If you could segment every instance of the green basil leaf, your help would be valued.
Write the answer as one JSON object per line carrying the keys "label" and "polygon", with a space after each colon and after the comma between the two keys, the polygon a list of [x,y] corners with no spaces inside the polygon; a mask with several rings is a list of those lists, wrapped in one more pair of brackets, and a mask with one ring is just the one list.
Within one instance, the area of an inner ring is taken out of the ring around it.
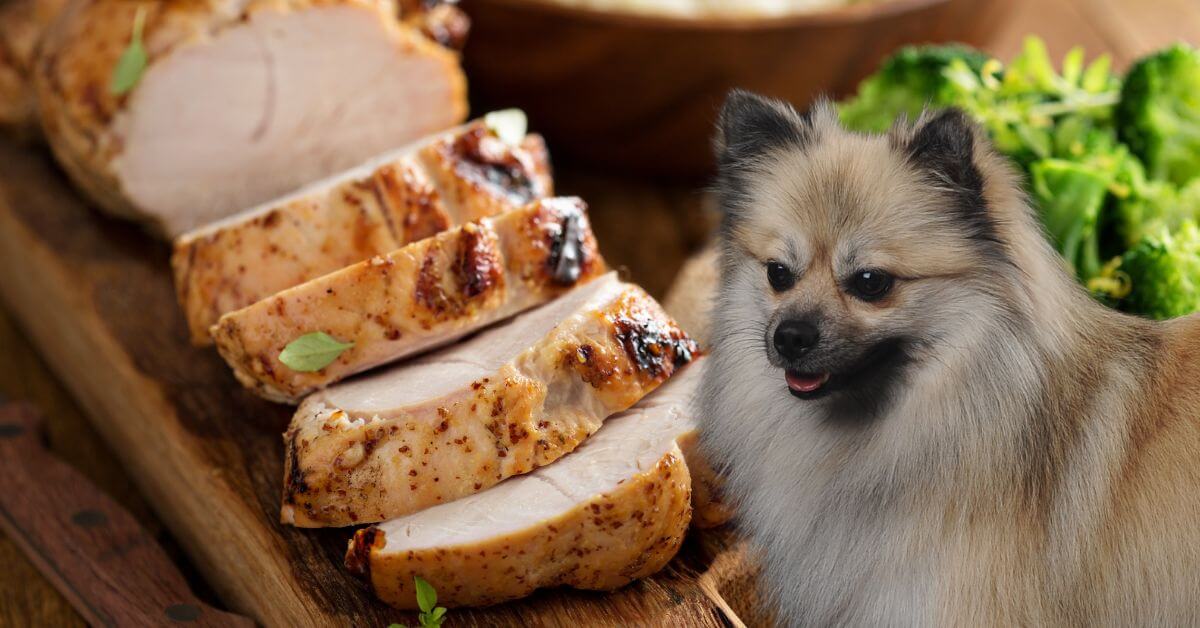
{"label": "green basil leaf", "polygon": [[437,600],[437,596],[435,588],[422,578],[418,576],[414,576],[414,581],[418,605],[424,613],[430,613],[435,607]]}
{"label": "green basil leaf", "polygon": [[527,118],[522,110],[514,108],[491,112],[484,116],[484,124],[503,141],[508,144],[514,146],[520,145],[527,133]]}
{"label": "green basil leaf", "polygon": [[354,346],[354,343],[343,343],[323,332],[312,332],[299,337],[292,341],[279,353],[279,361],[296,372],[311,372],[318,371],[332,363],[344,351]]}
{"label": "green basil leaf", "polygon": [[135,18],[130,42],[116,63],[112,74],[109,88],[111,93],[116,96],[122,95],[133,89],[140,80],[147,65],[147,54],[142,41],[142,36],[145,17],[145,6],[139,6]]}
{"label": "green basil leaf", "polygon": [[444,607],[438,607],[433,610],[432,615],[433,620],[440,622],[448,610]]}

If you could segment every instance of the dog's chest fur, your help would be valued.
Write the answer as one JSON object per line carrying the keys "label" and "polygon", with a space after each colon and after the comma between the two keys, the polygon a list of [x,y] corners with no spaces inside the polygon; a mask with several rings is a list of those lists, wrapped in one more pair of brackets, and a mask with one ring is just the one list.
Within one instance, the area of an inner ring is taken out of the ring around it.
{"label": "dog's chest fur", "polygon": [[[1045,517],[1021,519],[1029,504],[996,502],[988,484],[1009,484],[1009,477],[988,477],[988,472],[964,473],[960,455],[979,455],[933,438],[926,447],[888,430],[885,422],[902,418],[886,416],[869,428],[830,425],[804,413],[796,401],[778,391],[756,390],[755,373],[740,365],[746,379],[728,385],[764,394],[757,403],[735,394],[721,395],[730,402],[722,416],[762,418],[764,424],[727,423],[710,428],[710,445],[724,448],[739,469],[731,469],[729,489],[741,497],[742,523],[762,547],[767,580],[787,622],[796,625],[934,625],[977,620],[996,621],[1009,611],[1015,623],[1043,615],[1038,608],[1022,609],[979,592],[1030,599],[1019,590],[1043,585],[1040,573],[1020,573],[1017,565],[1037,564],[1030,555],[1045,545]],[[899,403],[894,413],[936,413],[946,411],[928,399]],[[941,423],[943,419],[928,416],[929,423]],[[712,366],[721,367],[719,352]]]}

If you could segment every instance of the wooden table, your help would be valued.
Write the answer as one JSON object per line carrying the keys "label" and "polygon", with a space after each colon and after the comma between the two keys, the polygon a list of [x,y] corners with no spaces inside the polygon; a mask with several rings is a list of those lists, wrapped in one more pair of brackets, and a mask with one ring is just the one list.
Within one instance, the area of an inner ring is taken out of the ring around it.
{"label": "wooden table", "polygon": [[[591,202],[593,221],[606,258],[657,296],[661,296],[685,257],[702,243],[712,222],[699,191],[683,187],[619,181],[560,167],[559,186],[561,193],[578,194]],[[1074,45],[1084,45],[1090,57],[1105,51],[1113,55],[1117,67],[1122,69],[1142,54],[1181,39],[1200,45],[1200,3],[1192,0],[1013,0],[1017,5],[1012,18],[997,31],[987,49],[1000,58],[1008,58],[1019,49],[1025,34],[1037,34],[1045,38],[1052,55],[1060,56]],[[215,600],[117,462],[114,456],[85,419],[84,410],[76,405],[6,312],[0,308],[0,348],[5,356],[0,362],[0,392],[10,398],[32,400],[46,413],[49,448],[71,463],[132,512],[179,563],[197,595],[214,604]],[[66,601],[41,577],[7,538],[0,539],[0,626],[50,625],[71,627],[83,623]]]}

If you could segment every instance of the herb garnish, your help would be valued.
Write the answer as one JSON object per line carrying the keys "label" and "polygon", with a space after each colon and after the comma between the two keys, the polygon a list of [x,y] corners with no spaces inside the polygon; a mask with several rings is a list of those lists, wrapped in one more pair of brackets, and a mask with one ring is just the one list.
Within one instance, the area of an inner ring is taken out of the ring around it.
{"label": "herb garnish", "polygon": [[437,593],[433,586],[419,576],[414,576],[414,583],[418,605],[422,612],[419,616],[420,625],[425,628],[436,628],[442,625],[447,609],[443,607],[436,607]]}
{"label": "herb garnish", "polygon": [[343,343],[323,332],[312,332],[299,337],[289,343],[279,354],[279,361],[294,371],[303,372],[312,372],[321,370],[333,362],[344,351],[354,346],[353,342]]}
{"label": "herb garnish", "polygon": [[147,65],[147,54],[143,44],[143,30],[145,19],[145,5],[138,7],[134,20],[133,29],[129,44],[116,63],[111,78],[109,89],[114,96],[120,96],[132,90],[140,80]]}
{"label": "herb garnish", "polygon": [[[422,628],[440,628],[444,622],[447,609],[443,607],[436,607],[437,597],[436,591],[433,586],[419,576],[414,576],[414,583],[418,605],[422,612],[418,615],[418,619]],[[404,624],[392,623],[387,628],[407,628]]]}
{"label": "herb garnish", "polygon": [[522,110],[513,108],[488,113],[484,117],[484,124],[503,141],[512,146],[519,146],[527,133],[527,118]]}

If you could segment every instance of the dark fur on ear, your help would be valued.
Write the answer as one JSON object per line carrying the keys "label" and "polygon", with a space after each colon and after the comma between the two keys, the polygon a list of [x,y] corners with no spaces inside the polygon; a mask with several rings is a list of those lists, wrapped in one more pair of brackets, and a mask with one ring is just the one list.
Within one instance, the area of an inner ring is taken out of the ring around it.
{"label": "dark fur on ear", "polygon": [[727,97],[720,114],[714,143],[718,166],[717,190],[722,209],[728,218],[741,203],[746,202],[746,178],[752,175],[745,171],[760,158],[772,150],[787,148],[803,148],[809,140],[809,126],[805,118],[787,103],[741,90],[733,90]]}
{"label": "dark fur on ear", "polygon": [[717,157],[722,166],[758,157],[772,149],[804,145],[806,126],[802,117],[787,103],[742,90],[733,90],[727,97],[720,114],[716,141]]}
{"label": "dark fur on ear", "polygon": [[996,242],[996,233],[988,212],[984,192],[984,179],[975,162],[976,129],[974,123],[960,110],[951,108],[921,117],[907,142],[901,148],[914,166],[928,174],[936,184],[944,188],[955,197],[955,206],[968,227],[971,237]]}

